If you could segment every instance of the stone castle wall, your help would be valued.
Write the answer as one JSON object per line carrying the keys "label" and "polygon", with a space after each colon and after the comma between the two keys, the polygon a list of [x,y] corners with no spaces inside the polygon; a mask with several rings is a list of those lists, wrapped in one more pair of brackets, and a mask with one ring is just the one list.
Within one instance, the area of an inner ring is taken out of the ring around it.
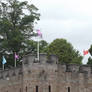
{"label": "stone castle wall", "polygon": [[83,65],[64,65],[58,64],[58,59],[55,55],[51,55],[48,59],[46,54],[41,54],[40,57],[40,61],[38,62],[35,55],[33,55],[29,54],[23,58],[22,66],[18,68],[14,68],[9,70],[1,70],[0,73],[0,92],[92,92],[92,68],[91,66]]}

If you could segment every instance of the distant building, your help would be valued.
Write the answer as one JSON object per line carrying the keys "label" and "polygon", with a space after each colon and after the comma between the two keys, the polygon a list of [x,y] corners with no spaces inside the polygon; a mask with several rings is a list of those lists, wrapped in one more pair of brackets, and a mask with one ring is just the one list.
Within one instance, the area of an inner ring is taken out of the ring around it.
{"label": "distant building", "polygon": [[35,58],[35,55],[33,55],[29,54],[23,58],[22,66],[18,68],[15,68],[8,70],[3,71],[2,69],[0,72],[0,92],[92,92],[92,68],[91,66],[81,65],[64,65],[58,64],[58,60],[56,56],[55,55],[51,55],[48,59],[46,54],[40,54],[40,59],[39,63]]}

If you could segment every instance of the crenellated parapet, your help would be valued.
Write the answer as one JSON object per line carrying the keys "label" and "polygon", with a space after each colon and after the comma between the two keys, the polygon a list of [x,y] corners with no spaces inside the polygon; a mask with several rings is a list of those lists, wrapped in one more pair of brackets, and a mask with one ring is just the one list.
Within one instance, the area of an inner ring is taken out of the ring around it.
{"label": "crenellated parapet", "polygon": [[80,73],[89,73],[87,74],[92,73],[92,69],[90,65],[78,65],[80,66],[76,65],[74,65],[72,66],[76,66],[75,71],[79,72]]}
{"label": "crenellated parapet", "polygon": [[40,59],[38,62],[37,59],[36,55],[30,54],[26,56],[23,58],[23,60],[24,66],[26,64],[30,65],[31,64],[37,63],[46,65],[44,64],[51,64],[53,67],[53,69],[55,64],[58,68],[58,69],[63,71],[64,72],[73,72],[84,73],[88,73],[89,74],[90,73],[91,75],[92,71],[92,66],[88,65],[84,65],[70,64],[62,64],[64,65],[57,63],[59,62],[57,56],[55,55],[50,55],[48,58],[47,54],[40,54]]}
{"label": "crenellated parapet", "polygon": [[0,80],[7,80],[7,78],[12,78],[23,74],[21,66],[20,68],[18,67],[19,68],[15,67],[17,68],[13,68],[5,70],[0,70]]}
{"label": "crenellated parapet", "polygon": [[73,72],[82,73],[91,74],[92,72],[92,66],[88,65],[83,65],[71,64],[64,64],[66,65],[62,64],[64,65],[60,64],[58,65],[59,69],[59,70],[63,70],[63,72]]}
{"label": "crenellated parapet", "polygon": [[[92,74],[92,66],[87,65],[83,65],[69,64],[59,64],[58,62],[58,58],[54,55],[50,55],[49,57],[45,54],[40,54],[40,59],[41,60],[37,61],[36,55],[31,54],[24,56],[22,63],[24,64],[22,64],[23,66],[18,67],[9,69],[2,71],[4,70],[0,70],[0,79],[6,79],[7,77],[11,78],[15,76],[23,75],[23,73],[25,69],[25,67],[28,72],[31,71],[32,67],[34,69],[39,69],[40,71],[40,67],[43,67],[44,71],[45,69],[45,65],[49,70],[52,69],[56,71],[54,72],[58,72],[63,73],[61,72],[66,73],[67,72],[76,73],[80,73],[78,74],[82,73],[87,74]],[[27,68],[26,66],[27,64]],[[28,68],[30,69],[27,69]]]}
{"label": "crenellated parapet", "polygon": [[34,54],[28,54],[30,55],[25,55],[25,57],[23,59],[23,63],[26,64],[38,63],[43,64],[49,63],[53,64],[57,64],[58,60],[57,56],[55,55],[49,55],[49,56],[46,54],[40,54],[39,58],[39,62],[36,55]]}

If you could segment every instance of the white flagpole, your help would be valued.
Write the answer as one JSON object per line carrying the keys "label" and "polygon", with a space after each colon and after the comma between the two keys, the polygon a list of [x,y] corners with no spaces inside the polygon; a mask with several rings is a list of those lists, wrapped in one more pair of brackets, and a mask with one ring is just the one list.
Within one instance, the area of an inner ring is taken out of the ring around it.
{"label": "white flagpole", "polygon": [[42,32],[41,34],[40,30],[37,30],[38,37],[36,38],[38,38],[37,47],[37,56],[38,62],[40,57],[39,56],[40,51],[39,48],[40,48],[39,45],[40,45],[39,42],[40,44],[39,39],[40,41],[39,37],[42,37]]}
{"label": "white flagpole", "polygon": [[39,62],[39,39],[38,37],[37,48],[37,58]]}

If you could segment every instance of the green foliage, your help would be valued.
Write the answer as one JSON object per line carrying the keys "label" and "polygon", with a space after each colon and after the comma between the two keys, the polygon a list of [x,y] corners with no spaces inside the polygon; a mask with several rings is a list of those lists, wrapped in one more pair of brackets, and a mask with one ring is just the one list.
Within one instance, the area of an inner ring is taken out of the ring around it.
{"label": "green foliage", "polygon": [[89,51],[89,52],[92,57],[92,46],[91,44]]}
{"label": "green foliage", "polygon": [[[26,51],[28,44],[28,40],[32,38],[35,34],[33,30],[34,26],[34,25],[39,18],[40,14],[36,12],[39,10],[32,4],[28,4],[28,2],[26,1],[21,2],[17,0],[5,0],[4,2],[2,1],[4,0],[0,1],[0,57],[1,59],[2,55],[5,55],[8,61],[12,61],[14,57],[14,52],[19,53],[20,55],[20,56],[26,53],[27,49]],[[10,54],[11,55],[12,59],[9,58],[9,57]],[[8,55],[7,56],[7,52],[9,54],[9,55]]]}
{"label": "green foliage", "polygon": [[[29,53],[36,54],[37,52],[37,46],[38,42],[33,40],[28,40],[27,42],[27,46],[26,51]],[[45,49],[47,48],[48,44],[45,40],[41,40],[40,42],[39,40],[39,46],[40,50],[39,48],[40,52],[41,53],[45,53]]]}
{"label": "green foliage", "polygon": [[90,65],[92,65],[92,58],[90,57],[89,56],[87,64]]}
{"label": "green foliage", "polygon": [[40,53],[46,53],[46,51],[48,44],[45,40],[41,40],[40,43]]}
{"label": "green foliage", "polygon": [[58,56],[60,63],[65,64],[63,63],[68,64],[82,64],[82,56],[80,56],[79,52],[74,49],[73,48],[71,44],[64,39],[57,39],[55,40],[49,45],[47,49],[47,52],[50,56],[50,54],[54,54]]}
{"label": "green foliage", "polygon": [[[92,58],[90,57],[89,56],[87,64],[90,65],[92,65]],[[89,49],[89,52],[92,57],[92,44]]]}

